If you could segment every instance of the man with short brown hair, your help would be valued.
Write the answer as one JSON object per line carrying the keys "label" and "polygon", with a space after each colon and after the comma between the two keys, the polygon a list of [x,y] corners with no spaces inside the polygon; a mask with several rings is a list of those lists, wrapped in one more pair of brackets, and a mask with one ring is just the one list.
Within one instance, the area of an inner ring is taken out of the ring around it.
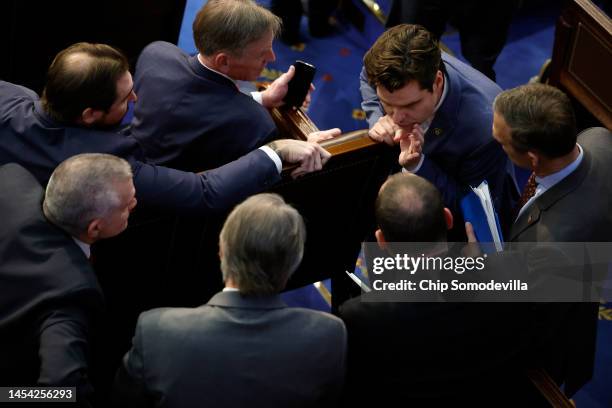
{"label": "man with short brown hair", "polygon": [[[488,182],[494,204],[506,230],[511,222],[511,209],[517,195],[513,167],[501,148],[491,141],[490,128],[492,121],[491,102],[501,90],[498,86],[479,72],[440,50],[436,39],[423,26],[402,24],[388,30],[380,36],[364,57],[364,68],[361,75],[362,106],[368,117],[370,138],[400,147],[399,163],[405,171],[413,172],[432,182],[442,193],[445,205],[457,216],[461,215],[459,202],[470,186],[477,187],[483,180]],[[462,227],[454,231],[463,236]]]}

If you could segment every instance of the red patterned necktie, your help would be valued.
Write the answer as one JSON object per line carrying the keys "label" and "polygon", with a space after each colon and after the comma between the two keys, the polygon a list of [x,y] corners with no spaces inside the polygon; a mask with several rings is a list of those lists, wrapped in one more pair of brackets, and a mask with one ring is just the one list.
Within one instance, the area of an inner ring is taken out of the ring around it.
{"label": "red patterned necktie", "polygon": [[515,208],[515,219],[519,213],[521,209],[534,195],[536,191],[537,186],[536,177],[533,171],[528,179],[520,198]]}

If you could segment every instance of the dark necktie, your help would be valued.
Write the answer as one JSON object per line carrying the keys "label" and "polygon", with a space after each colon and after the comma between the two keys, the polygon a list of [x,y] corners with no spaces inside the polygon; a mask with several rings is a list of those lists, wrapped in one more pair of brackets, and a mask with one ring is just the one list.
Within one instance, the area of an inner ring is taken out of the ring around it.
{"label": "dark necktie", "polygon": [[537,186],[536,177],[533,171],[528,179],[520,198],[515,208],[515,220],[518,215],[521,209],[534,195],[536,191]]}

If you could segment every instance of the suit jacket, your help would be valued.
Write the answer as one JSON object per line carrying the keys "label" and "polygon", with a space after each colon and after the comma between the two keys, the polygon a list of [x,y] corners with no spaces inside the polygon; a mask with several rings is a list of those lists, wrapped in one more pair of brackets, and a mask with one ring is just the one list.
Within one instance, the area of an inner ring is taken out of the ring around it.
{"label": "suit jacket", "polygon": [[[34,177],[18,164],[8,164],[0,167],[0,213],[2,217],[2,226],[0,230],[0,334],[3,369],[0,375],[3,384],[9,384],[4,376],[8,375],[12,385],[23,381],[31,385],[37,381],[39,365],[38,356],[44,354],[38,347],[38,337],[54,313],[60,309],[68,312],[68,319],[73,318],[84,325],[99,316],[104,306],[103,296],[94,273],[85,255],[70,236],[47,221],[42,211],[43,189]],[[71,338],[67,336],[62,344],[69,344]]]}
{"label": "suit jacket", "polygon": [[[609,175],[612,170],[612,132],[603,128],[590,128],[578,135],[578,142],[583,148],[584,156],[582,161],[575,171],[538,197],[520,216],[512,227],[510,237],[513,242],[593,242],[610,241],[612,226],[612,180]],[[570,396],[591,378],[594,360],[598,306],[594,303],[556,303],[535,305],[536,352],[544,365],[557,380],[566,382],[565,392]],[[587,211],[580,211],[585,205],[589,205]]]}
{"label": "suit jacket", "polygon": [[[446,206],[457,216],[461,214],[459,202],[469,186],[477,187],[483,180],[487,180],[495,206],[500,216],[505,231],[511,223],[511,209],[518,196],[514,175],[513,166],[501,147],[492,137],[491,131],[493,114],[492,109],[493,98],[502,90],[496,84],[479,72],[444,52],[442,58],[446,78],[447,96],[436,113],[428,130],[424,136],[425,142],[423,149],[425,156],[423,164],[416,173],[432,182],[441,191]],[[373,87],[369,85],[364,68],[360,77],[362,99],[362,107],[366,113],[371,128],[385,113]],[[462,227],[463,223],[460,218],[455,224]]]}
{"label": "suit jacket", "polygon": [[521,304],[485,303],[451,303],[364,302],[358,297],[345,302],[340,308],[339,315],[346,324],[348,336],[347,377],[344,402],[348,406],[372,404],[376,406],[394,406],[398,400],[405,406],[427,407],[462,406],[518,406],[514,400],[500,395],[519,396],[516,387],[522,384],[522,375],[515,370],[514,363],[518,364],[522,355],[523,339],[521,335],[524,327]]}
{"label": "suit jacket", "polygon": [[287,307],[278,296],[257,298],[241,296],[238,292],[219,292],[207,304],[195,309],[158,309],[143,313],[138,320],[132,348],[126,355],[116,378],[116,399],[121,406],[192,407],[280,407],[331,406],[339,395],[344,376],[346,334],[344,326],[338,318],[318,311]]}
{"label": "suit jacket", "polygon": [[199,171],[217,167],[236,159],[277,137],[277,129],[268,111],[251,97],[240,92],[233,81],[204,67],[197,59],[197,55],[189,56],[173,44],[162,42],[154,42],[145,48],[138,59],[134,81],[135,90],[140,99],[135,106],[132,135],[141,142],[147,157],[155,163],[190,171]]}
{"label": "suit jacket", "polygon": [[93,152],[112,154],[127,159],[132,166],[137,197],[144,206],[178,210],[205,211],[221,211],[226,210],[250,195],[260,192],[281,179],[274,162],[262,151],[256,150],[222,167],[199,174],[188,173],[142,162],[144,156],[136,139],[115,132],[60,125],[45,113],[35,92],[23,87],[0,80],[0,164],[15,162],[28,169],[42,184],[46,183],[55,167],[64,160],[76,154]]}

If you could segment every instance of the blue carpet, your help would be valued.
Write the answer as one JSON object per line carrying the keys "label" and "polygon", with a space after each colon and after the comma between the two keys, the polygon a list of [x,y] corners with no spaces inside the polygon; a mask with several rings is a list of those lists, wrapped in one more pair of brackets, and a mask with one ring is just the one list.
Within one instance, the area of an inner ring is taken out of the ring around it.
{"label": "blue carpet", "polygon": [[[273,80],[298,58],[313,64],[318,68],[314,83],[316,88],[309,111],[310,116],[320,129],[339,127],[345,132],[366,128],[365,116],[361,110],[358,78],[364,53],[383,30],[382,26],[371,16],[367,15],[364,32],[359,31],[339,17],[338,32],[329,38],[315,39],[309,37],[305,17],[302,21],[301,34],[306,41],[302,49],[288,47],[279,42],[275,42],[276,61],[270,64],[260,80]],[[526,4],[517,14],[510,28],[508,41],[495,66],[498,84],[505,89],[526,83],[532,77],[537,75],[543,63],[551,57],[555,26],[560,10],[558,2],[551,1],[545,2],[540,1],[537,6]],[[601,306],[594,379],[579,392],[575,399],[578,408],[612,408],[612,390],[609,386],[612,372],[612,303]],[[288,305],[306,307],[329,312],[329,306],[313,285],[282,294]],[[198,9],[204,4],[205,0],[188,0],[178,45],[190,54],[196,51],[191,32],[191,24]],[[443,36],[442,41],[461,59],[458,33],[451,33]],[[377,1],[385,12],[389,7],[389,0]],[[520,176],[522,183],[527,177],[523,171]],[[269,1],[258,1],[267,7]],[[356,272],[361,274],[361,268],[357,264]],[[329,280],[323,284],[330,290]]]}

